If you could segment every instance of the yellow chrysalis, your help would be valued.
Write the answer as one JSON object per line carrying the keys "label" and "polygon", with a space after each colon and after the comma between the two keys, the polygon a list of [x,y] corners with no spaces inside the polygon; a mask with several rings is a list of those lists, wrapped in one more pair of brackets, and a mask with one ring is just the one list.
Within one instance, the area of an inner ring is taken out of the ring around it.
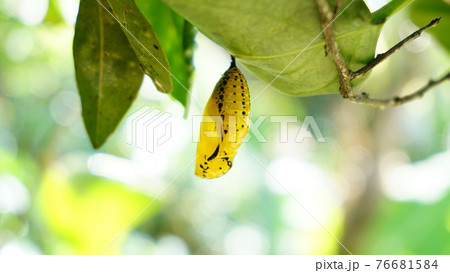
{"label": "yellow chrysalis", "polygon": [[200,177],[210,179],[219,177],[228,172],[239,147],[248,132],[250,120],[249,114],[250,110],[250,96],[247,83],[242,73],[236,66],[234,57],[232,57],[232,61],[229,69],[225,72],[216,85],[212,94],[205,108],[200,129],[200,140],[197,147],[197,154],[195,174]]}

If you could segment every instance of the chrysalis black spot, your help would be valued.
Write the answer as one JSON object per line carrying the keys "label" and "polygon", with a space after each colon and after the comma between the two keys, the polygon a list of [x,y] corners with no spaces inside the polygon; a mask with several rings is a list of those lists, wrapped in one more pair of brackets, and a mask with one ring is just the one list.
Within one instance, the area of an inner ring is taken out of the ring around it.
{"label": "chrysalis black spot", "polygon": [[218,145],[213,153],[207,160],[210,161],[217,157],[219,150],[220,145]]}

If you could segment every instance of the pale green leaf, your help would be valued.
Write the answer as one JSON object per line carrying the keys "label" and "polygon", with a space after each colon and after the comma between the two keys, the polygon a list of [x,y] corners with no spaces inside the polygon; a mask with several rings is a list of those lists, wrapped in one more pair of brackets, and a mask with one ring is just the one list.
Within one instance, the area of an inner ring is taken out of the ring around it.
{"label": "pale green leaf", "polygon": [[[304,96],[333,93],[337,93],[339,89],[338,76],[334,65],[330,57],[325,54],[325,44],[321,33],[322,29],[316,4],[314,0],[295,1],[287,0],[272,1],[268,0],[250,0],[246,1],[234,0],[223,1],[209,0],[162,0],[169,6],[199,29],[204,34],[236,57],[239,63],[259,79],[266,83],[272,82],[271,86],[284,93],[297,96]],[[362,67],[373,58],[381,26],[370,24],[371,14],[362,0],[357,0],[350,4],[351,1],[344,1],[341,11],[349,5],[337,19],[334,25],[339,46],[349,67],[355,70]]]}

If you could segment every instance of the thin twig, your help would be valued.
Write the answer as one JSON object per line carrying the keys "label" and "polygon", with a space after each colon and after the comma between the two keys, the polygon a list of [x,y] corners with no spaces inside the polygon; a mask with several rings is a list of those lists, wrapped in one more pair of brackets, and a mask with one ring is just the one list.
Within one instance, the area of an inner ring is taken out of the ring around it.
{"label": "thin twig", "polygon": [[355,72],[351,71],[347,66],[341,54],[337,44],[333,28],[329,26],[333,18],[333,13],[327,0],[316,0],[321,20],[322,27],[324,28],[323,34],[325,38],[327,52],[332,58],[338,72],[340,87],[339,91],[340,91],[342,97],[356,103],[366,104],[379,107],[394,106],[402,104],[421,97],[430,89],[446,80],[450,80],[450,73],[437,80],[431,80],[429,83],[413,93],[402,97],[396,97],[389,99],[381,99],[371,98],[367,93],[363,93],[360,95],[356,95],[353,91],[350,82],[355,79],[364,75],[407,43],[415,39],[420,36],[422,32],[438,24],[440,20],[440,18],[435,19],[426,26],[416,31],[386,52],[379,55],[366,65],[366,66]]}
{"label": "thin twig", "polygon": [[450,72],[442,77],[436,80],[430,80],[428,83],[418,90],[410,94],[403,96],[399,97],[395,97],[388,99],[382,99],[370,98],[368,94],[363,92],[361,95],[357,95],[353,97],[349,97],[348,99],[353,102],[358,103],[369,104],[375,106],[381,107],[390,106],[395,106],[400,105],[413,100],[420,98],[428,91],[433,87],[445,81],[450,79]]}
{"label": "thin twig", "polygon": [[355,72],[351,72],[351,80],[358,78],[363,76],[371,70],[377,65],[386,59],[397,51],[406,44],[414,40],[419,37],[425,31],[430,28],[435,26],[439,23],[441,18],[433,19],[427,26],[421,28],[413,33],[407,37],[390,49],[384,53],[379,54],[367,64],[367,65]]}

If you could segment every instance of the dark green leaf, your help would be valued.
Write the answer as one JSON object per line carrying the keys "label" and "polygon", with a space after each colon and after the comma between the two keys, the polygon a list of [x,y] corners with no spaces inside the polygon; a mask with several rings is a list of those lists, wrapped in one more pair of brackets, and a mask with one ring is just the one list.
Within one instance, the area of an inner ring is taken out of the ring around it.
{"label": "dark green leaf", "polygon": [[187,109],[187,105],[190,95],[186,89],[190,89],[191,83],[191,78],[193,70],[192,61],[194,42],[194,35],[193,26],[186,21],[158,0],[137,0],[136,3],[144,15],[149,21],[157,33],[165,52],[171,66],[171,71],[176,79],[174,83],[174,89],[171,96],[182,104]]}
{"label": "dark green leaf", "polygon": [[173,89],[173,85],[171,76],[169,63],[164,53],[163,48],[155,32],[152,27],[145,18],[140,11],[133,0],[108,0],[115,16],[120,22],[124,32],[132,46],[138,58],[145,73],[151,77],[158,90],[165,93],[170,93]]}
{"label": "dark green leaf", "polygon": [[390,16],[394,14],[406,6],[414,0],[393,0],[387,4],[383,7],[373,13],[372,16],[371,22],[374,24],[381,24],[385,22],[389,16]]}
{"label": "dark green leaf", "polygon": [[[98,149],[115,129],[135,98],[143,78],[143,72],[139,66],[139,62],[120,26],[106,10],[95,0],[82,0],[76,24],[73,51],[77,84],[81,99],[84,122],[93,146]],[[103,0],[102,4],[109,8],[107,1]]]}
{"label": "dark green leaf", "polygon": [[440,24],[435,27],[427,31],[427,32],[431,34],[450,52],[450,37],[449,33],[450,27],[450,3],[447,3],[441,0],[417,0],[411,5],[410,14],[411,19],[418,27],[422,27],[426,25],[432,20],[439,17],[442,17]]}
{"label": "dark green leaf", "polygon": [[[315,1],[311,0],[296,1],[286,0],[273,1],[269,0],[250,0],[246,1],[234,0],[223,1],[209,0],[192,0],[188,1],[174,0],[162,0],[169,6],[199,29],[203,33],[236,57],[240,63],[258,78],[267,83],[271,82],[281,72],[286,69],[271,85],[283,92],[291,95],[300,96],[334,93],[339,91],[338,77],[335,67],[330,57],[325,56],[324,43],[321,33],[322,29]],[[373,58],[381,26],[370,24],[370,13],[362,0],[356,0],[339,16],[334,25],[339,46],[346,61],[351,69],[356,69],[360,68]],[[346,7],[351,1],[345,1],[342,7]]]}

